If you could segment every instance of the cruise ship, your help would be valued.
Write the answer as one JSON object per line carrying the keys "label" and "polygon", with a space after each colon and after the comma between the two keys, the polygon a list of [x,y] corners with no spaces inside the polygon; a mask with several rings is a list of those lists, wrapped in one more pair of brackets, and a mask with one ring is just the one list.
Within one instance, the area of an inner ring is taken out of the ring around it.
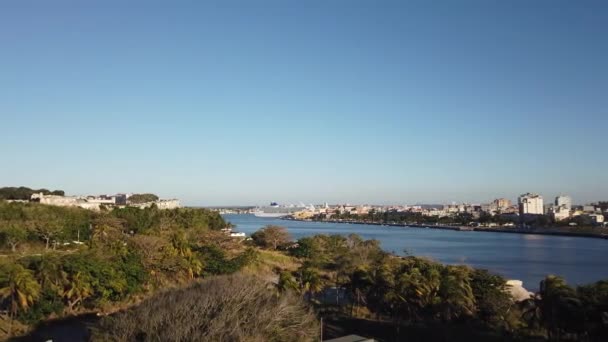
{"label": "cruise ship", "polygon": [[297,206],[293,205],[280,205],[276,202],[272,202],[269,206],[256,207],[253,213],[256,217],[277,218],[284,217],[306,209],[304,205]]}

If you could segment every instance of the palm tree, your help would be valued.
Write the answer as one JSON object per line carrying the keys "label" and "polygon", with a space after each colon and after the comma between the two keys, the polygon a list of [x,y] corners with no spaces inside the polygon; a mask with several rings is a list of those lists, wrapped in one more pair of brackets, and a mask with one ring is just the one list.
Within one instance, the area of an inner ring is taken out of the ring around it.
{"label": "palm tree", "polygon": [[463,315],[472,315],[475,311],[475,298],[469,281],[470,273],[470,269],[464,266],[447,266],[442,277],[440,289],[439,293],[442,299],[442,307],[441,314],[444,320],[448,321],[455,317],[459,317]]}
{"label": "palm tree", "polygon": [[290,272],[284,271],[280,273],[277,287],[280,292],[290,291],[299,292],[299,289],[298,284],[296,280]]}
{"label": "palm tree", "polygon": [[67,280],[63,295],[67,303],[69,311],[73,312],[74,308],[85,299],[92,295],[93,293],[92,285],[88,276],[79,272],[69,276]]}
{"label": "palm tree", "polygon": [[56,253],[49,253],[41,256],[41,258],[35,270],[35,275],[42,288],[49,288],[59,293],[60,293],[66,280],[66,274],[61,265],[61,261]]}
{"label": "palm tree", "polygon": [[438,267],[420,260],[413,259],[413,264],[401,269],[401,274],[397,280],[396,285],[396,289],[399,306],[399,310],[402,315],[406,315],[408,319],[412,319],[416,320],[421,318],[421,315],[432,310],[440,300],[439,293],[442,277]]}
{"label": "palm tree", "polygon": [[306,269],[300,270],[300,285],[303,293],[308,296],[308,299],[312,301],[313,295],[317,293],[323,289],[323,284],[321,280],[320,276],[317,271],[309,268],[304,268]]}
{"label": "palm tree", "polygon": [[541,328],[545,330],[550,340],[559,340],[562,332],[566,331],[568,327],[572,327],[578,315],[577,314],[581,308],[581,302],[577,297],[576,292],[566,284],[563,278],[550,275],[540,282],[540,290],[535,296],[522,302],[523,312],[523,317],[531,327]]}
{"label": "palm tree", "polygon": [[359,308],[361,304],[366,305],[367,303],[367,294],[370,290],[373,284],[372,280],[368,272],[362,269],[357,269],[352,275],[349,281],[346,286],[355,300],[353,301],[351,309],[351,316],[354,316],[354,312],[353,314],[355,303],[357,307],[356,314],[358,314]]}
{"label": "palm tree", "polygon": [[12,320],[19,310],[26,310],[39,298],[41,291],[40,286],[34,277],[31,271],[25,268],[20,264],[13,262],[0,265],[0,299],[8,301],[11,321],[8,334],[11,335],[12,331]]}

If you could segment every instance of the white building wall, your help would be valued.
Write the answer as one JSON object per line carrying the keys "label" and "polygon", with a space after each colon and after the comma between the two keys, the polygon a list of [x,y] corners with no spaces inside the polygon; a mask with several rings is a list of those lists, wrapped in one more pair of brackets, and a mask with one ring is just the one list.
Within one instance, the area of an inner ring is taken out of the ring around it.
{"label": "white building wall", "polygon": [[572,206],[572,198],[569,196],[565,195],[561,195],[555,198],[555,205],[559,207],[562,207],[568,210],[571,210]]}
{"label": "white building wall", "polygon": [[543,198],[539,195],[527,193],[519,197],[520,214],[525,215],[525,214],[540,215],[544,214]]}

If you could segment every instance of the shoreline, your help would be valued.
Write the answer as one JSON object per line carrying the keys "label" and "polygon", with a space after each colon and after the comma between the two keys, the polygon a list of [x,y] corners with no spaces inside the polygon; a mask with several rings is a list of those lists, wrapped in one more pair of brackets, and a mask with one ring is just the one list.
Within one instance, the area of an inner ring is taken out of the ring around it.
{"label": "shoreline", "polygon": [[461,226],[455,226],[427,224],[384,223],[359,221],[327,220],[313,220],[290,218],[285,217],[280,220],[307,222],[337,223],[350,224],[384,226],[391,227],[414,228],[447,230],[468,232],[472,231],[477,232],[483,232],[506,233],[515,234],[559,236],[572,237],[591,238],[608,240],[608,231],[604,234],[597,234],[581,232],[569,232],[551,231],[552,228],[541,228],[543,229],[547,229],[547,231],[539,230],[539,228],[531,229],[501,227],[493,228],[488,228]]}

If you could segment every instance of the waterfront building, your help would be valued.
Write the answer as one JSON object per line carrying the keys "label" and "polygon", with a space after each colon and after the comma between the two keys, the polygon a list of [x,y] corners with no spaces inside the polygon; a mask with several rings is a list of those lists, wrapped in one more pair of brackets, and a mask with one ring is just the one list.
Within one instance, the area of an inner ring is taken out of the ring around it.
{"label": "waterfront building", "polygon": [[494,207],[499,211],[504,211],[511,207],[513,205],[512,204],[511,200],[504,198],[498,198],[493,201]]}
{"label": "waterfront building", "polygon": [[591,220],[593,224],[602,224],[604,221],[604,215],[600,214],[589,214],[588,216],[590,220]]}
{"label": "waterfront building", "polygon": [[566,195],[560,195],[555,198],[555,206],[559,207],[563,207],[563,208],[568,210],[568,211],[572,209],[572,199],[570,196]]}
{"label": "waterfront building", "polygon": [[561,221],[570,218],[571,211],[562,206],[555,206],[550,209],[549,214],[555,221]]}
{"label": "waterfront building", "polygon": [[537,194],[527,193],[522,195],[518,199],[519,211],[521,216],[528,215],[540,215],[544,214],[543,197]]}
{"label": "waterfront building", "polygon": [[582,209],[584,213],[585,212],[588,213],[592,213],[596,212],[596,209],[594,205],[584,205]]}

